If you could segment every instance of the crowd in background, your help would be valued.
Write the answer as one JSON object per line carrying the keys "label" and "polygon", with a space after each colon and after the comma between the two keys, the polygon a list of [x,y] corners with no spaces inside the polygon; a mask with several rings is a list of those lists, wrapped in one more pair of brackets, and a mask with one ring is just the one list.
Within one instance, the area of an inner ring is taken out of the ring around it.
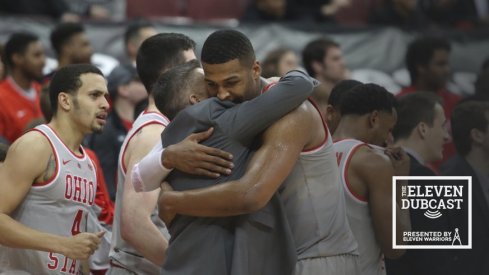
{"label": "crowd in background", "polygon": [[447,28],[468,29],[487,26],[489,19],[489,4],[487,0],[241,0],[237,1],[215,0],[200,1],[196,0],[87,0],[80,1],[68,0],[53,0],[45,1],[25,0],[15,1],[1,0],[0,5],[0,13],[9,15],[13,14],[31,16],[47,17],[64,21],[77,21],[86,19],[100,21],[129,20],[143,17],[148,18],[162,18],[182,20],[210,21],[224,19],[236,19],[243,22],[324,22],[346,26],[383,25],[395,26],[410,29],[435,28]]}
{"label": "crowd in background", "polygon": [[[15,32],[0,47],[1,60],[0,67],[0,149],[11,144],[26,131],[51,119],[51,109],[48,88],[50,80],[59,69],[72,64],[92,63],[93,49],[82,22],[86,20],[124,20],[142,17],[153,18],[173,18],[186,17],[195,20],[209,20],[231,18],[246,22],[324,22],[341,25],[386,25],[412,29],[429,28],[471,29],[487,26],[489,19],[489,0],[483,0],[382,0],[360,1],[355,0],[307,1],[292,0],[208,1],[132,1],[88,0],[82,1],[50,0],[37,7],[38,1],[18,0],[12,6],[12,1],[0,0],[0,12],[9,15],[15,14],[47,16],[59,21],[50,34],[50,47],[55,54],[57,67],[46,74],[46,47],[37,34],[29,32]],[[461,126],[469,120],[462,115],[471,112],[462,102],[474,104],[473,110],[480,110],[479,103],[489,101],[489,55],[480,57],[485,60],[474,82],[474,93],[469,96],[462,96],[450,90],[448,85],[451,75],[450,56],[453,46],[444,37],[419,35],[409,44],[404,58],[410,82],[399,91],[393,91],[399,101],[397,124],[389,129],[389,138],[380,142],[366,139],[365,142],[381,146],[396,144],[405,148],[420,170],[411,169],[410,174],[434,175],[453,174],[458,163],[470,164],[481,181],[481,205],[489,206],[488,169],[474,163],[482,159],[489,160],[489,118],[487,110],[475,114],[474,125],[468,130]],[[110,228],[113,218],[119,151],[136,118],[147,105],[147,93],[136,71],[136,55],[143,41],[157,33],[156,28],[147,20],[135,20],[128,24],[123,37],[126,59],[106,74],[109,96],[110,110],[104,132],[87,136],[83,143],[94,152],[89,153],[99,168],[97,178],[100,187],[96,202],[102,210],[97,215],[104,225]],[[336,88],[353,77],[343,58],[342,45],[328,37],[322,36],[306,42],[300,53],[286,47],[273,48],[261,61],[263,77],[282,77],[289,71],[300,67],[322,84],[313,96],[332,134],[339,122],[334,116],[340,113],[347,116],[347,107],[341,105],[335,90],[355,90]],[[404,262],[387,261],[387,268],[402,270]],[[462,254],[455,260],[470,264],[473,254]],[[229,17],[222,16],[214,11],[220,7],[229,9]],[[455,114],[458,120],[453,134],[452,118]],[[421,114],[419,118],[410,116],[418,110]],[[419,260],[414,262],[421,266],[425,261]],[[160,10],[154,8],[153,3],[158,6]],[[425,105],[427,112],[421,110]],[[483,252],[476,250],[483,257]]]}

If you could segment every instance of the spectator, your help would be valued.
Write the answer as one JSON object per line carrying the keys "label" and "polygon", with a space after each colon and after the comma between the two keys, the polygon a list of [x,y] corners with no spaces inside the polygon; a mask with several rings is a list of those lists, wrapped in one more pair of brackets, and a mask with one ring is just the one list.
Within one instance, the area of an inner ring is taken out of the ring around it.
{"label": "spectator", "polygon": [[136,104],[145,98],[147,98],[147,94],[145,89],[138,77],[136,69],[131,65],[120,65],[114,69],[108,77],[108,89],[113,105],[112,111],[108,115],[106,124],[103,132],[99,134],[93,134],[88,138],[86,143],[88,147],[94,150],[100,160],[111,199],[115,201],[116,189],[116,175],[119,152],[124,140],[134,121]]}
{"label": "spectator", "polygon": [[386,25],[390,25],[402,28],[411,29],[417,29],[427,25],[428,20],[422,11],[420,6],[417,0],[386,0],[372,13],[369,19],[369,23],[376,24]]}
{"label": "spectator", "polygon": [[144,40],[158,33],[157,32],[153,25],[149,22],[145,21],[134,21],[128,25],[124,34],[124,44],[127,56],[130,62],[134,66],[136,66],[136,58],[138,50]]}
{"label": "spectator", "polygon": [[[411,86],[402,89],[397,95],[398,97],[415,92],[428,92],[438,95],[441,99],[442,104],[447,120],[447,127],[450,127],[450,116],[456,104],[460,101],[461,97],[451,92],[447,89],[447,85],[451,72],[449,58],[451,47],[448,41],[444,38],[432,37],[420,37],[413,41],[408,47],[406,55],[406,63],[411,79]],[[444,161],[455,153],[455,149],[451,141],[444,146]],[[440,163],[435,163],[433,167],[437,168]]]}
{"label": "spectator", "polygon": [[[409,176],[436,176],[435,172],[426,164],[443,159],[443,144],[448,141],[449,135],[444,125],[446,121],[445,115],[439,99],[436,95],[427,93],[414,93],[399,98],[398,115],[398,120],[396,126],[394,127],[393,134],[396,146],[401,146],[408,154],[410,161],[410,165]],[[386,260],[387,270],[387,274],[399,275],[420,274],[445,274],[446,265],[434,265],[429,263],[434,261],[439,262],[443,261],[445,255],[443,251],[425,250],[407,250],[407,253],[399,259],[393,260]],[[410,216],[413,231],[434,231],[438,228],[447,226],[447,221],[445,215],[435,221],[430,220],[427,222],[422,210],[411,210]]]}
{"label": "spectator", "polygon": [[341,81],[347,78],[348,71],[345,64],[339,44],[327,38],[319,38],[308,43],[302,51],[302,60],[305,68],[309,74],[311,76],[319,80],[324,87],[328,94],[328,96],[334,86]]}
{"label": "spectator", "polygon": [[482,66],[481,71],[479,74],[475,83],[475,94],[476,96],[489,97],[489,58],[484,61],[484,62]]}
{"label": "spectator", "polygon": [[[465,274],[470,275],[489,274],[489,252],[487,248],[489,244],[489,175],[488,171],[489,163],[489,101],[478,102],[474,101],[469,101],[458,104],[452,115],[452,130],[454,142],[457,149],[457,154],[449,165],[442,166],[442,174],[446,176],[472,176],[472,249],[455,250],[450,250],[446,261],[449,265],[451,272],[446,274]],[[449,219],[457,222],[459,217],[450,214]]]}
{"label": "spectator", "polygon": [[1,57],[3,56],[4,52],[4,47],[1,43],[0,45],[0,81],[4,79],[6,74],[6,69]]}
{"label": "spectator", "polygon": [[273,50],[266,55],[262,63],[262,76],[266,78],[275,77],[281,77],[285,75],[289,71],[298,67],[298,58],[294,51],[288,48],[278,48]]}
{"label": "spectator", "polygon": [[244,15],[241,19],[243,21],[292,21],[302,19],[306,18],[300,18],[294,5],[294,2],[290,0],[252,0],[247,9]]}
{"label": "spectator", "polygon": [[38,82],[42,77],[42,71],[45,64],[45,53],[43,45],[37,36],[29,33],[13,33],[5,45],[4,62],[7,68],[8,74],[7,78],[0,82],[0,135],[10,143],[14,142],[18,137],[22,135],[25,128],[32,120],[38,119],[42,119],[42,115],[39,104],[40,86]]}
{"label": "spectator", "polygon": [[79,16],[71,12],[69,7],[65,1],[66,0],[46,0],[42,1],[34,0],[18,0],[14,1],[10,0],[0,0],[0,11],[5,12],[8,14],[12,14],[37,15],[50,17],[56,19],[63,21],[77,21],[80,19]]}
{"label": "spectator", "polygon": [[93,51],[90,42],[87,37],[83,25],[79,23],[59,23],[51,33],[50,38],[52,46],[57,56],[58,62],[58,68],[61,68],[67,65],[74,64],[91,63],[91,58]]}

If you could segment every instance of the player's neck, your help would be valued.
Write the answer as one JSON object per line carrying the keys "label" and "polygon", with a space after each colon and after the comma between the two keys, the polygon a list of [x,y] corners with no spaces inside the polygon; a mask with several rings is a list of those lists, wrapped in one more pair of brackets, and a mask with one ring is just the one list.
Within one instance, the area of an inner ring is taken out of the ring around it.
{"label": "player's neck", "polygon": [[66,118],[60,117],[54,117],[48,125],[54,130],[57,135],[69,149],[73,152],[78,153],[81,144],[85,135],[84,133],[80,131],[74,123]]}
{"label": "player's neck", "polygon": [[151,95],[149,95],[148,100],[148,105],[146,110],[149,112],[154,112],[161,113],[156,106],[155,103],[154,97]]}
{"label": "player's neck", "polygon": [[341,119],[339,124],[334,133],[333,138],[334,140],[349,139],[354,139],[369,143],[368,132],[363,126],[362,128],[363,122],[359,118],[355,118],[347,116],[341,117]]}

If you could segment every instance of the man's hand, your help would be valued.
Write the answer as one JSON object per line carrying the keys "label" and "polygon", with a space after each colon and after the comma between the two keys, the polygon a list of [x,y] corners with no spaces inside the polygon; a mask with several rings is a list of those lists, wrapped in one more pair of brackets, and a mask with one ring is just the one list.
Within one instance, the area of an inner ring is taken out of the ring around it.
{"label": "man's hand", "polygon": [[232,155],[224,151],[199,144],[202,141],[211,136],[213,132],[213,128],[211,127],[206,131],[192,134],[179,143],[167,147],[161,157],[161,161],[164,166],[169,169],[173,169],[174,168],[180,171],[191,174],[216,178],[222,174],[229,175],[234,166],[232,162]]}
{"label": "man's hand", "polygon": [[84,260],[88,259],[94,252],[98,247],[101,241],[101,239],[105,233],[105,231],[101,231],[97,233],[88,233],[84,232],[68,238],[66,240],[63,244],[64,248],[61,254],[62,254],[71,259]]}
{"label": "man's hand", "polygon": [[159,207],[158,212],[159,210],[159,216],[161,220],[163,220],[166,225],[169,226],[176,215],[176,212],[173,211],[164,206],[163,195],[164,193],[169,191],[173,191],[173,189],[166,181],[161,183],[161,189],[158,203]]}
{"label": "man's hand", "polygon": [[400,147],[390,147],[385,150],[385,154],[389,157],[393,166],[395,173],[396,176],[407,176],[409,175],[410,165],[410,161],[409,157],[404,150]]}

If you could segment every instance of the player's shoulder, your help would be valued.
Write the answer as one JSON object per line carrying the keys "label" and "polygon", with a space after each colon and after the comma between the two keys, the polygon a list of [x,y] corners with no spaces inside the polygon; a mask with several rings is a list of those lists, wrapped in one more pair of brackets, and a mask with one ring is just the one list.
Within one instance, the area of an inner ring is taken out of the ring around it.
{"label": "player's shoulder", "polygon": [[38,131],[33,130],[26,133],[20,137],[10,146],[9,153],[12,152],[12,154],[21,155],[31,156],[36,156],[36,159],[40,159],[43,155],[47,155],[52,152],[52,148],[49,141],[45,135]]}
{"label": "player's shoulder", "polygon": [[387,167],[392,167],[389,157],[383,153],[376,150],[370,147],[366,144],[359,147],[355,154],[352,158],[352,163],[366,171],[374,171],[378,169],[383,169]]}

